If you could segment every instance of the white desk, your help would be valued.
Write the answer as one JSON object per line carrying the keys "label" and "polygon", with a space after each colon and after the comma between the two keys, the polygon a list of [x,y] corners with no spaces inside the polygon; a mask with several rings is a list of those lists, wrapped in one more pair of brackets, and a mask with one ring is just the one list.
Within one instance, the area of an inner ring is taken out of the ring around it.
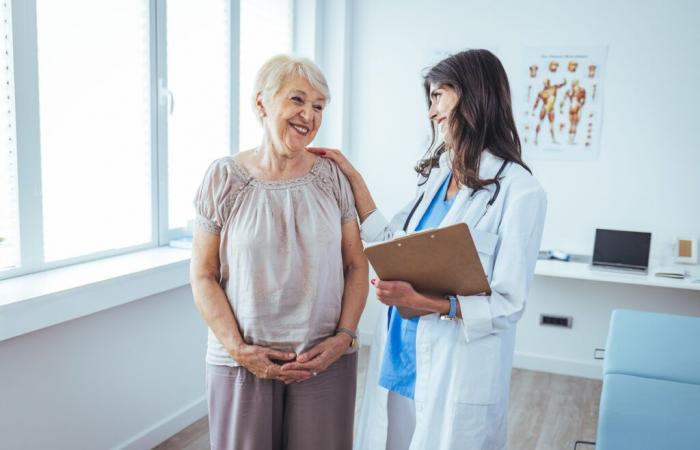
{"label": "white desk", "polygon": [[[674,279],[654,276],[655,268],[650,268],[650,274],[646,275],[600,270],[593,270],[588,263],[574,262],[564,262],[553,260],[538,260],[535,271],[535,275],[554,277],[596,281],[668,288],[692,290],[700,291],[700,283],[693,283],[688,279]],[[698,271],[697,266],[693,266],[692,271]]]}

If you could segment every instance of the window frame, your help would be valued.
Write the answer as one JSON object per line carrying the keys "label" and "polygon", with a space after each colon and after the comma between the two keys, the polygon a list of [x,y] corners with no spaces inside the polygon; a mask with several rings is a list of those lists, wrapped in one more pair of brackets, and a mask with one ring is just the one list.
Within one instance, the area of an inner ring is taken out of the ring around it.
{"label": "window frame", "polygon": [[[2,7],[2,19],[6,24],[4,28],[5,35],[3,47],[12,49],[12,53],[9,56],[6,49],[7,71],[6,85],[8,114],[9,114],[7,126],[9,126],[8,135],[3,138],[2,146],[6,147],[1,150],[3,153],[8,150],[14,153],[14,160],[15,168],[17,171],[18,158],[17,151],[16,114],[15,79],[14,60],[10,59],[14,57],[13,42],[13,34],[12,6],[11,2],[5,2]],[[17,228],[6,234],[3,232],[3,237],[10,236],[15,232],[19,233],[19,181],[15,172],[14,177],[14,186],[9,186],[10,191],[14,188],[17,197],[14,199],[9,199],[9,194],[7,197],[10,202],[15,201],[18,209],[16,213]],[[0,262],[0,267],[5,267],[6,262]],[[9,178],[8,181],[13,177],[8,174]],[[21,261],[21,255],[15,255],[19,257]]]}
{"label": "window frame", "polygon": [[[184,227],[169,227],[169,209],[167,161],[168,155],[168,104],[170,93],[168,89],[167,70],[167,21],[166,0],[155,0],[158,5],[156,42],[163,43],[158,49],[157,79],[155,83],[162,91],[161,101],[165,103],[158,109],[157,126],[159,132],[157,137],[159,174],[158,197],[158,246],[168,245],[169,241],[191,236],[191,231]],[[238,103],[239,99],[240,25],[240,0],[229,0],[229,50],[230,54],[229,81],[231,87],[229,98],[229,114],[231,125],[229,129],[230,155],[235,154],[239,135],[239,112]]]}

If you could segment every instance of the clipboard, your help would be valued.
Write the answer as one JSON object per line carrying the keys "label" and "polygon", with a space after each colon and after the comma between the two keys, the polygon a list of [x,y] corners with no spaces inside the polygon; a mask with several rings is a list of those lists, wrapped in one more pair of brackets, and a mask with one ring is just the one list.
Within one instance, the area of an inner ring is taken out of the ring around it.
{"label": "clipboard", "polygon": [[363,250],[381,280],[392,281],[405,281],[410,283],[416,291],[443,296],[449,294],[466,295],[491,294],[491,290],[468,226],[464,222],[440,228],[422,231],[367,247]]}

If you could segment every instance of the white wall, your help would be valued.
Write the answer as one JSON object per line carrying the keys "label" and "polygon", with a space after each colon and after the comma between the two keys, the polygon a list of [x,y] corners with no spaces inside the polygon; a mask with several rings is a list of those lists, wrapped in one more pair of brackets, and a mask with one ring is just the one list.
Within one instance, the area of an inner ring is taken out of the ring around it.
{"label": "white wall", "polygon": [[[421,86],[421,70],[448,52],[477,47],[489,48],[500,57],[510,77],[515,96],[521,93],[515,73],[523,64],[522,48],[531,45],[609,45],[605,80],[604,117],[599,160],[591,162],[527,161],[548,193],[549,206],[542,247],[591,254],[595,227],[652,231],[654,254],[679,234],[700,235],[700,151],[696,131],[700,90],[695,86],[700,67],[700,52],[691,49],[700,39],[700,30],[695,25],[700,17],[700,4],[690,1],[550,1],[524,2],[514,0],[493,2],[457,1],[356,0],[352,4],[351,30],[350,155],[364,175],[381,209],[391,215],[412,198],[415,176],[411,168],[424,151],[427,140],[427,114]],[[591,375],[576,368],[592,364],[592,348],[604,344],[610,308],[623,306],[700,315],[700,295],[676,290],[648,289],[536,278],[529,306],[520,326],[517,352],[539,357],[543,367],[553,360],[564,359],[576,364],[558,364],[559,370]],[[573,330],[547,330],[534,325],[541,312],[575,314]],[[370,332],[377,313],[371,303],[360,329]],[[561,348],[550,348],[549,339],[562,334]]]}
{"label": "white wall", "polygon": [[73,449],[150,448],[207,413],[204,392],[204,357],[206,346],[206,328],[193,303],[189,286],[187,286],[11,339],[0,343],[0,449]]}

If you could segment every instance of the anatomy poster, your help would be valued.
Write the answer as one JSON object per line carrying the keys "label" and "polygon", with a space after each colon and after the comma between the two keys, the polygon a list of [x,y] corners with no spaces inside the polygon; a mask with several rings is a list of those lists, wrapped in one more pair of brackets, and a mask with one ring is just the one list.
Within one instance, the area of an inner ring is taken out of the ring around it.
{"label": "anatomy poster", "polygon": [[520,79],[525,81],[521,89],[521,98],[515,100],[519,111],[516,120],[526,157],[541,159],[597,160],[599,152],[603,107],[603,78],[608,47],[570,48],[531,48],[525,49],[525,62],[521,68]]}

